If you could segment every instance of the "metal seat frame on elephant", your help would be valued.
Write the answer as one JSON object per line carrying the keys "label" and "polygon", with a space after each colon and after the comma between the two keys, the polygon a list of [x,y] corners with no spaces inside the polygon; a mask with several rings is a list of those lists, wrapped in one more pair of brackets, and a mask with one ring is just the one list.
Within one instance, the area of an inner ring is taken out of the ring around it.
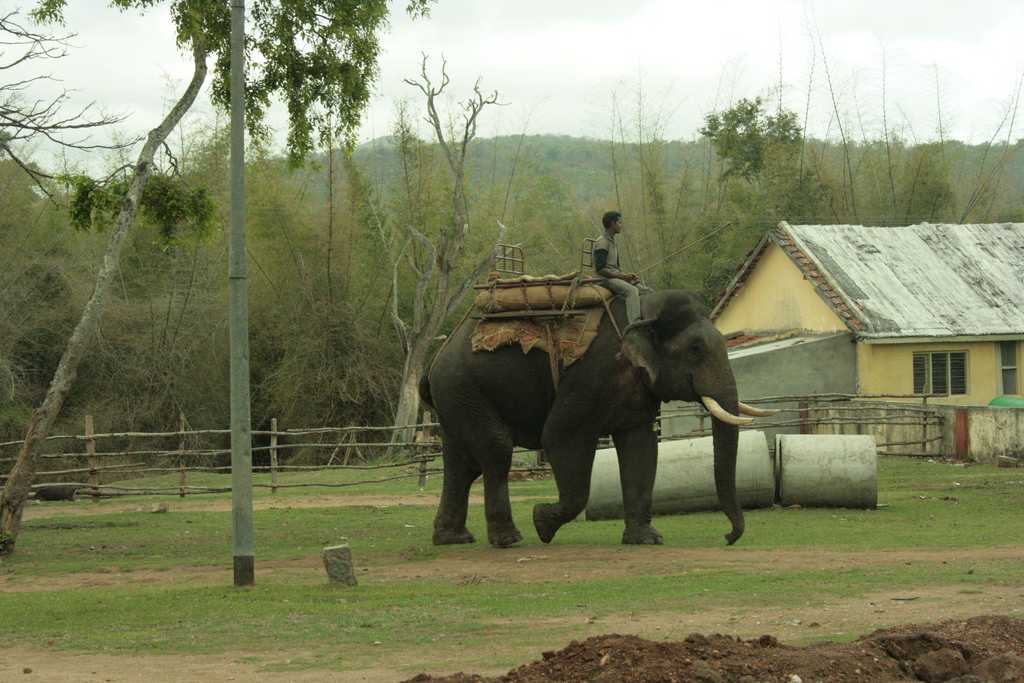
{"label": "metal seat frame on elephant", "polygon": [[[492,278],[487,282],[474,285],[474,290],[513,289],[521,289],[531,287],[548,287],[568,285],[573,288],[588,285],[602,286],[604,278],[580,275],[588,267],[592,267],[592,258],[594,239],[586,238],[582,249],[580,267],[578,271],[564,275],[536,277],[525,279],[525,254],[522,246],[498,243],[495,248],[494,256],[495,260]],[[470,315],[471,319],[482,320],[557,318],[586,315],[586,311],[568,305],[568,295],[565,304],[558,306],[553,303],[550,307],[491,312],[479,311]],[[495,280],[494,275],[507,277]],[[554,303],[556,297],[552,296],[548,298]]]}

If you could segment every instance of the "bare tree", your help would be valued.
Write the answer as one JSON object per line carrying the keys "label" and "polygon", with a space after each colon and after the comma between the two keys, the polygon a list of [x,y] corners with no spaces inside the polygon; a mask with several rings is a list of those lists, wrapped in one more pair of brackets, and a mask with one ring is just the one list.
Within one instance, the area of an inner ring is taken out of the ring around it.
{"label": "bare tree", "polygon": [[[456,310],[473,285],[492,265],[493,250],[489,250],[460,281],[455,274],[465,262],[464,248],[470,225],[469,210],[465,185],[465,164],[468,147],[476,135],[479,114],[488,106],[498,104],[497,91],[484,96],[478,79],[473,88],[473,94],[462,103],[461,120],[445,124],[437,108],[437,100],[451,82],[446,70],[446,61],[442,59],[440,84],[435,84],[427,72],[427,58],[424,54],[419,78],[404,81],[420,91],[426,100],[427,120],[450,171],[452,211],[450,223],[443,224],[439,234],[433,241],[414,225],[403,225],[405,239],[393,262],[391,302],[391,318],[404,350],[405,358],[394,424],[402,426],[416,424],[419,406],[418,383],[425,369],[430,346],[447,318]],[[412,304],[411,319],[404,319],[400,313],[399,271],[404,265],[414,271],[416,282]],[[410,244],[428,256],[419,262],[408,255]],[[499,222],[498,242],[504,238],[505,227]],[[407,433],[398,438],[409,440]]]}
{"label": "bare tree", "polygon": [[45,141],[62,148],[83,151],[120,148],[124,145],[94,143],[90,141],[90,134],[97,128],[121,122],[124,117],[93,113],[94,103],[68,111],[72,93],[64,88],[59,94],[48,98],[25,97],[27,92],[45,82],[58,82],[51,74],[40,74],[20,78],[14,74],[28,67],[31,62],[59,60],[67,56],[73,34],[53,36],[35,32],[19,22],[17,11],[0,16],[0,158],[7,156],[32,178],[42,192],[49,195],[50,191],[43,182],[53,177],[27,160],[21,150],[25,145],[37,141]]}
{"label": "bare tree", "polygon": [[815,47],[812,34],[811,39],[811,58],[808,75],[808,83],[806,93],[806,99],[801,134],[801,142],[799,160],[798,178],[801,191],[803,190],[804,176],[805,155],[807,146],[807,130],[810,106],[813,89],[813,82],[817,51]]}
{"label": "bare tree", "polygon": [[851,161],[850,148],[848,137],[842,125],[842,117],[839,111],[835,90],[832,81],[822,37],[819,29],[817,32],[818,42],[823,61],[823,66],[835,116],[835,121],[840,134],[845,161],[845,165],[847,174],[850,206],[854,219],[857,220],[857,209],[855,195],[855,178]]}
{"label": "bare tree", "polygon": [[335,162],[333,136],[329,132],[325,143],[327,159],[327,191],[328,195],[327,210],[327,239],[325,261],[326,284],[328,292],[328,301],[333,308],[335,301],[335,290],[333,280],[333,260],[335,216]]}
{"label": "bare tree", "polygon": [[506,217],[513,188],[525,138],[528,129],[531,116],[528,114],[524,122],[512,159],[508,179],[506,185],[501,215],[501,220],[504,221]]}
{"label": "bare tree", "polygon": [[[893,166],[891,146],[887,120],[887,84],[886,80],[887,76],[886,51],[883,45],[882,54],[882,116],[884,143],[886,154],[887,170],[890,194],[890,217],[894,220],[896,216],[896,195]],[[941,138],[941,122],[940,124],[940,140]]]}
{"label": "bare tree", "polygon": [[[1001,121],[995,132],[986,145],[979,166],[977,183],[971,194],[959,219],[959,223],[965,223],[980,201],[989,193],[995,193],[1000,182],[1010,153],[1010,143],[1013,133],[1024,82],[1024,71],[1018,78],[1015,93],[1008,104]],[[988,155],[1001,131],[1006,124],[1009,119],[1007,133],[1002,155],[985,175],[985,165]]]}

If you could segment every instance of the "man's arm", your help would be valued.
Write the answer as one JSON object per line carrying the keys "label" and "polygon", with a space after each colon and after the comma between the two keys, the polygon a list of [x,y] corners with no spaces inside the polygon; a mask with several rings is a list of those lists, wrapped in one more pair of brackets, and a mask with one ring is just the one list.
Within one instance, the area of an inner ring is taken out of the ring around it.
{"label": "man's arm", "polygon": [[607,264],[608,253],[608,249],[595,249],[593,253],[594,268],[596,273],[601,276],[607,278],[613,278],[617,277],[617,269]]}
{"label": "man's arm", "polygon": [[618,279],[633,283],[639,279],[636,275],[629,273],[625,273],[613,266],[607,264],[608,251],[604,249],[595,249],[593,253],[594,265],[595,271],[598,275],[607,279]]}

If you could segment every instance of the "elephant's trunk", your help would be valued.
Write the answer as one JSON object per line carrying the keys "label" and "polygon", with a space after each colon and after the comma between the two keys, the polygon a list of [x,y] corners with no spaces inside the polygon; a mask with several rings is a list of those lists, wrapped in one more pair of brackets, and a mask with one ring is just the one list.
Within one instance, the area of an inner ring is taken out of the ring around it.
{"label": "elephant's trunk", "polygon": [[[716,488],[720,506],[732,524],[732,531],[724,536],[728,544],[732,545],[742,536],[745,527],[743,512],[737,497],[736,486],[736,471],[738,440],[738,427],[713,417],[712,424],[714,455],[714,471]],[[723,408],[734,415],[738,412],[738,401],[735,393],[720,401]]]}

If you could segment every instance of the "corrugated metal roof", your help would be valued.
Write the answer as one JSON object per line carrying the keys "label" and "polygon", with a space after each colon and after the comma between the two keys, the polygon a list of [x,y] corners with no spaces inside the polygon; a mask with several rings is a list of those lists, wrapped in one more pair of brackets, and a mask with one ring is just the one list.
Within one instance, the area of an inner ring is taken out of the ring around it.
{"label": "corrugated metal roof", "polygon": [[1024,334],[1024,223],[954,225],[926,223],[902,227],[868,227],[857,225],[780,225],[781,230],[789,235],[825,275],[863,324],[859,334],[869,337],[948,336]]}

